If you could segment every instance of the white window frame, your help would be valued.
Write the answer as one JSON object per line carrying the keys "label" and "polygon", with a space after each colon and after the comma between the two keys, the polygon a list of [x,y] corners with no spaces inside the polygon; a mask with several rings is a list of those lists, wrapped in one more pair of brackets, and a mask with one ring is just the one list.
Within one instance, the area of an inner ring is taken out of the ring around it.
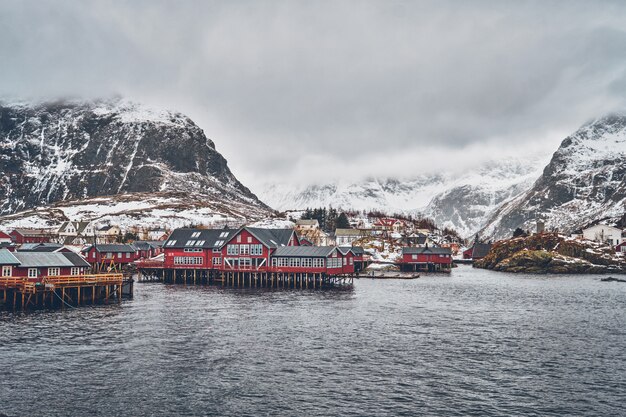
{"label": "white window frame", "polygon": [[13,267],[9,265],[4,265],[2,268],[2,277],[11,277],[12,275],[12,271]]}
{"label": "white window frame", "polygon": [[38,276],[38,269],[36,268],[28,268],[28,278],[37,278]]}
{"label": "white window frame", "polygon": [[70,275],[74,276],[79,275],[80,275],[81,269],[80,267],[72,267],[70,271]]}
{"label": "white window frame", "polygon": [[60,268],[58,267],[50,267],[49,266],[47,275],[50,276],[59,276],[60,274]]}

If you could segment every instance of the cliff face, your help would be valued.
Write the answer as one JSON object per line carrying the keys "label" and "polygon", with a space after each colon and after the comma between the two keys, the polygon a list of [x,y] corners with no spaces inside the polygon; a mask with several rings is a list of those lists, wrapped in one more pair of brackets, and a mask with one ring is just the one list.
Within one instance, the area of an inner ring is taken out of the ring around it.
{"label": "cliff face", "polygon": [[593,221],[603,219],[618,219],[626,212],[626,115],[609,115],[585,125],[564,140],[539,178],[529,190],[500,207],[487,223],[482,234],[499,238],[508,237],[514,228],[533,229],[536,218],[543,218],[548,228],[554,228],[567,233],[584,226]]}
{"label": "cliff face", "polygon": [[133,193],[191,193],[223,201],[230,200],[263,209],[268,208],[231,173],[223,156],[215,149],[215,145],[193,121],[179,113],[155,110],[121,100],[88,102],[60,102],[31,105],[0,105],[0,205],[0,215],[61,201]]}

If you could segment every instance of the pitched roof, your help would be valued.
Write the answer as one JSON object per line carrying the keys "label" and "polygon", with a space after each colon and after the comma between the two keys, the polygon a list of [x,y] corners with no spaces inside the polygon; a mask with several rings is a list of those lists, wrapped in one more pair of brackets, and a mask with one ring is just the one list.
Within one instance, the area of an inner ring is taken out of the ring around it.
{"label": "pitched roof", "polygon": [[17,265],[20,263],[19,261],[9,250],[5,249],[0,249],[0,265]]}
{"label": "pitched roof", "polygon": [[7,234],[1,231],[0,232],[0,239],[11,239],[10,235]]}
{"label": "pitched roof", "polygon": [[282,246],[277,248],[274,252],[272,256],[275,257],[327,257],[331,255],[336,248],[327,246]]}
{"label": "pitched roof", "polygon": [[472,249],[472,257],[475,258],[480,258],[484,257],[488,254],[490,250],[492,245],[491,244],[479,243],[475,243]]}
{"label": "pitched roof", "polygon": [[148,250],[156,248],[157,247],[150,242],[148,241],[136,241],[131,244],[138,250]]}
{"label": "pitched roof", "polygon": [[13,231],[18,233],[23,236],[46,236],[46,237],[50,236],[54,234],[52,231],[44,229],[33,229],[21,228],[17,228],[13,230]]}
{"label": "pitched roof", "polygon": [[19,252],[54,252],[62,248],[63,246],[62,244],[54,243],[24,243],[16,250]]}
{"label": "pitched roof", "polygon": [[13,254],[19,261],[21,267],[72,267],[76,266],[83,267],[87,267],[90,265],[77,254],[69,252],[56,253],[38,252],[17,252]]}
{"label": "pitched roof", "polygon": [[204,249],[220,248],[237,233],[238,229],[198,229],[183,228],[179,229],[175,229],[170,235],[167,240],[163,242],[162,246],[165,248],[192,248],[206,248]]}
{"label": "pitched roof", "polygon": [[127,244],[96,244],[98,245],[90,245],[84,248],[81,252],[89,251],[95,246],[96,250],[101,253],[105,252],[110,253],[116,252],[127,253],[133,253],[137,250],[134,246]]}
{"label": "pitched roof", "polygon": [[283,246],[287,246],[290,240],[294,233],[294,229],[269,229],[259,228],[245,227],[244,229],[251,233],[254,236],[262,243],[266,246],[272,248],[277,248]]}
{"label": "pitched roof", "polygon": [[447,254],[451,255],[451,248],[431,247],[402,247],[402,254],[423,254],[427,255],[432,254]]}
{"label": "pitched roof", "polygon": [[355,255],[363,255],[365,252],[364,248],[359,246],[354,246],[350,248],[354,254]]}
{"label": "pitched roof", "polygon": [[58,231],[60,233],[65,232],[68,227],[70,224],[74,227],[76,235],[77,234],[81,234],[87,227],[92,222],[84,221],[65,221],[61,226]]}
{"label": "pitched roof", "polygon": [[335,231],[335,236],[361,236],[363,235],[362,231],[358,229],[342,228],[337,228]]}
{"label": "pitched roof", "polygon": [[316,219],[301,219],[296,222],[296,225],[309,226],[319,226],[319,221]]}

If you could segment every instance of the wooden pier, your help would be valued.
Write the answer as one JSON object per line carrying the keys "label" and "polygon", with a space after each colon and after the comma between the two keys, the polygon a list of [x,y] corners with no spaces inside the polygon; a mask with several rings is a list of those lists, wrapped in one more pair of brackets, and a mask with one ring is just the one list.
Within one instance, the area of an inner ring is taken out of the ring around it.
{"label": "wooden pier", "polygon": [[125,297],[132,298],[134,281],[131,277],[126,277],[122,274],[91,274],[89,275],[55,276],[50,276],[38,281],[29,280],[25,278],[7,277],[0,278],[0,306],[10,309],[61,308],[72,308],[84,305],[90,305],[121,301]]}
{"label": "wooden pier", "polygon": [[138,281],[143,282],[155,281],[170,284],[199,285],[217,285],[233,287],[264,288],[320,289],[342,287],[353,285],[353,275],[331,275],[323,273],[307,273],[252,271],[228,271],[209,269],[170,269],[154,267],[142,266],[138,270]]}

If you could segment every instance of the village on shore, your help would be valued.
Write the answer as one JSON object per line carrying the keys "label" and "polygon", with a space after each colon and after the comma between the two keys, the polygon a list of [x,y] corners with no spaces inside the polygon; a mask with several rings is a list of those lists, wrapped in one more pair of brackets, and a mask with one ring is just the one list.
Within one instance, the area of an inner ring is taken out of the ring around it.
{"label": "village on shore", "polygon": [[[132,297],[132,277],[169,283],[186,283],[262,287],[319,288],[351,284],[354,277],[365,276],[384,278],[416,278],[421,273],[435,272],[450,273],[455,263],[476,262],[479,267],[500,270],[508,270],[495,265],[507,265],[500,245],[492,252],[492,244],[476,240],[470,246],[452,230],[437,228],[431,220],[361,214],[327,216],[326,210],[307,210],[291,221],[273,219],[236,227],[209,228],[201,226],[174,229],[158,228],[133,228],[125,230],[114,224],[99,225],[91,221],[65,221],[59,227],[46,229],[16,228],[6,232],[0,231],[0,303],[23,307],[53,305],[80,305],[88,297],[85,288],[91,289],[91,303],[113,299],[120,300],[125,293]],[[568,239],[608,244],[620,255],[626,252],[626,233],[619,228],[598,224],[572,235]],[[522,272],[524,265],[516,265],[508,271]],[[538,225],[536,236],[544,236],[543,225]],[[516,245],[517,251],[529,249]]]}

